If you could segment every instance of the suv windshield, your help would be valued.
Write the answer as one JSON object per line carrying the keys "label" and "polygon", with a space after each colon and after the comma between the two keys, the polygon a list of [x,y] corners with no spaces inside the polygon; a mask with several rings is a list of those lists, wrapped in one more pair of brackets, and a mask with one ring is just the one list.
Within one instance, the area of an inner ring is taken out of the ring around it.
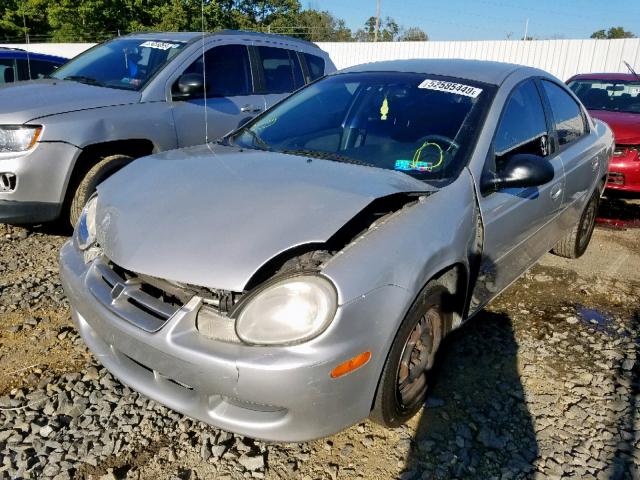
{"label": "suv windshield", "polygon": [[588,110],[601,110],[618,111],[630,113],[640,113],[640,81],[607,80],[601,79],[583,79],[570,82],[569,86],[583,103]]}
{"label": "suv windshield", "polygon": [[384,169],[401,171],[417,178],[427,180],[450,180],[457,177],[475,140],[486,107],[496,88],[470,81],[424,74],[391,72],[365,72],[333,75],[311,85],[296,93],[229,137],[236,144],[243,147],[288,153],[343,162],[363,164]]}
{"label": "suv windshield", "polygon": [[111,41],[93,48],[75,58],[54,72],[50,77],[62,80],[70,80],[95,85],[120,89],[139,90],[187,44],[184,42],[125,38]]}

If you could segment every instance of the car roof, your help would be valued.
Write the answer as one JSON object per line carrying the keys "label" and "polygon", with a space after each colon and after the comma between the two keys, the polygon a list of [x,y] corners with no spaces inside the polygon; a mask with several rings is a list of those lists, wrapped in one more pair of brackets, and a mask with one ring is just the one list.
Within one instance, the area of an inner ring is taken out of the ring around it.
{"label": "car roof", "polygon": [[579,79],[584,80],[613,80],[632,81],[636,81],[640,80],[640,78],[630,73],[591,73],[587,74],[578,74],[571,77],[570,81]]}
{"label": "car roof", "polygon": [[57,63],[64,63],[68,61],[68,59],[64,57],[57,56],[33,52],[27,52],[26,50],[17,48],[3,47],[0,46],[0,57],[5,58],[26,59],[28,55],[30,58],[36,60],[46,60]]}
{"label": "car roof", "polygon": [[496,85],[501,85],[507,77],[516,71],[521,70],[530,72],[532,76],[542,76],[551,77],[548,73],[535,68],[514,64],[490,61],[458,59],[411,59],[409,60],[396,60],[376,62],[359,65],[341,70],[337,73],[356,72],[367,72],[380,71],[421,73],[461,78]]}
{"label": "car roof", "polygon": [[[204,34],[205,37],[229,35],[236,36],[244,36],[252,39],[256,39],[260,38],[266,40],[286,40],[290,42],[317,48],[319,47],[313,43],[302,39],[283,35],[257,32],[240,30],[222,30],[214,32],[208,32]],[[126,35],[128,37],[148,40],[175,41],[190,42],[203,38],[203,32],[140,32]]]}

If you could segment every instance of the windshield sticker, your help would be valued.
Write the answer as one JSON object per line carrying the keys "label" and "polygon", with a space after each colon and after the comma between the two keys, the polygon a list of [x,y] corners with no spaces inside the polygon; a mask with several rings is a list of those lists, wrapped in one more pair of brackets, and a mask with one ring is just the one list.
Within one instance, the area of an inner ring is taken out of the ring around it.
{"label": "windshield sticker", "polygon": [[467,85],[444,81],[430,79],[426,79],[417,87],[419,88],[452,93],[473,98],[477,98],[482,91],[482,89]]}
{"label": "windshield sticker", "polygon": [[141,47],[145,47],[163,50],[167,50],[175,48],[179,48],[181,46],[180,44],[163,42],[157,41],[146,41],[139,46]]}
{"label": "windshield sticker", "polygon": [[389,110],[388,100],[386,96],[385,97],[381,106],[380,111],[381,116],[380,118],[382,121],[387,120],[388,116]]}
{"label": "windshield sticker", "polygon": [[431,171],[433,167],[433,163],[429,162],[419,161],[415,162],[412,160],[401,159],[395,161],[395,170],[406,171]]}

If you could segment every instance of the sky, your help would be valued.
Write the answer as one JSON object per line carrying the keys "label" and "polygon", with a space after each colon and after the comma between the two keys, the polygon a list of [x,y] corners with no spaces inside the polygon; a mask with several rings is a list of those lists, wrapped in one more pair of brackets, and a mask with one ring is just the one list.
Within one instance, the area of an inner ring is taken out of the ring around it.
{"label": "sky", "polygon": [[[400,26],[407,28],[413,26],[421,27],[432,40],[495,40],[509,38],[520,38],[524,36],[526,20],[528,19],[528,35],[540,39],[557,38],[588,38],[594,31],[620,25],[640,37],[640,1],[636,0],[381,0],[381,17],[393,17]],[[313,9],[326,10],[346,21],[348,27],[355,31],[362,26],[367,18],[375,15],[376,0],[303,0],[302,4]]]}

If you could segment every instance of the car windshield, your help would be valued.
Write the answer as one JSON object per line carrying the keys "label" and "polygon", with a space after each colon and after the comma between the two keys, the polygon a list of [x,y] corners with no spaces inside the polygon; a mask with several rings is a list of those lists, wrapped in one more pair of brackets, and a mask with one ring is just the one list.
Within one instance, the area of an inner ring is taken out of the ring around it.
{"label": "car windshield", "polygon": [[605,80],[601,79],[583,79],[570,82],[569,86],[583,103],[588,110],[599,110],[618,111],[632,113],[640,113],[640,81]]}
{"label": "car windshield", "polygon": [[400,171],[423,180],[451,180],[458,175],[475,140],[483,114],[496,87],[466,80],[415,73],[387,72],[365,72],[333,75],[308,86],[271,109],[257,119],[229,136],[229,140],[242,147],[267,150],[350,163],[357,163],[385,169]]}
{"label": "car windshield", "polygon": [[91,49],[75,58],[54,72],[50,77],[62,80],[68,80],[100,86],[130,90],[139,90],[187,44],[183,42],[126,38],[122,38],[105,43]]}

